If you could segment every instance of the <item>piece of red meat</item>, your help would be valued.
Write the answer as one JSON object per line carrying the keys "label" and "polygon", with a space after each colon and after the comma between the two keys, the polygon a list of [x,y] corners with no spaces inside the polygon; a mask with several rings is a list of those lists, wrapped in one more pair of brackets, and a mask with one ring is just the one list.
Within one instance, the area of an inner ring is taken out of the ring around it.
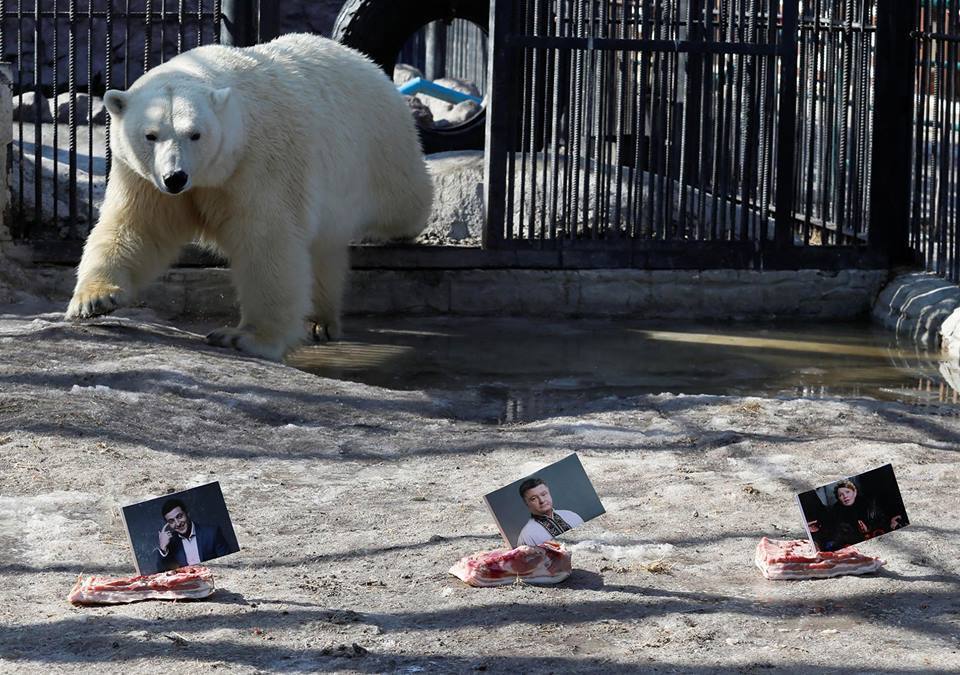
{"label": "piece of red meat", "polygon": [[763,537],[756,548],[755,563],[767,580],[823,578],[851,574],[864,574],[874,572],[886,563],[882,559],[863,555],[853,547],[846,547],[833,552],[817,552],[808,540],[773,540]]}
{"label": "piece of red meat", "polygon": [[67,598],[70,603],[81,605],[130,603],[144,600],[175,600],[200,599],[210,596],[215,590],[213,575],[209,568],[201,566],[188,566],[176,570],[149,575],[114,579],[92,576],[85,579],[81,574]]}
{"label": "piece of red meat", "polygon": [[489,587],[510,584],[518,580],[533,584],[552,584],[565,580],[572,573],[572,558],[570,552],[558,542],[549,541],[537,546],[521,546],[511,550],[498,549],[493,551],[476,553],[463,558],[451,567],[449,572],[471,586]]}

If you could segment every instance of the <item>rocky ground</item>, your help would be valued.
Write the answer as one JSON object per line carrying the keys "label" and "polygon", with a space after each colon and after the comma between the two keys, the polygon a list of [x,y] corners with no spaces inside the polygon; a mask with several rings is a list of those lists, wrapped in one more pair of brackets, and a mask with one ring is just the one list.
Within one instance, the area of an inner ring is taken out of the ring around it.
{"label": "rocky ground", "polygon": [[[0,671],[8,673],[87,672],[101,673],[319,671],[370,673],[467,672],[957,672],[960,668],[960,565],[956,556],[960,486],[957,444],[960,420],[950,414],[879,401],[659,395],[586,401],[536,422],[490,426],[470,421],[471,396],[424,391],[401,392],[316,377],[288,366],[250,359],[204,345],[199,335],[159,321],[141,310],[79,326],[64,323],[50,305],[23,303],[0,309],[0,575]],[[76,609],[64,600],[78,574],[130,575],[133,571],[117,506],[212,480],[220,480],[243,551],[211,564],[219,590],[207,601]],[[468,588],[446,571],[460,556],[499,545],[497,532],[480,495],[572,452],[578,452],[609,513],[565,536],[573,551],[574,575],[557,587]],[[766,582],[751,563],[759,537],[802,537],[794,492],[892,460],[913,525],[861,547],[889,562],[880,574],[806,582]]]}

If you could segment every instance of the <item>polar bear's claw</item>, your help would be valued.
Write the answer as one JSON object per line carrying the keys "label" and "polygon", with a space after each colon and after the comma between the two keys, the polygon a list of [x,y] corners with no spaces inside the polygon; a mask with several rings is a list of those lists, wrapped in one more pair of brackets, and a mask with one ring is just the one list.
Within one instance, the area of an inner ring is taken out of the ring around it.
{"label": "polar bear's claw", "polygon": [[223,328],[211,332],[206,337],[206,342],[211,345],[228,348],[241,349],[240,345],[240,341],[244,334],[242,330],[234,328]]}
{"label": "polar bear's claw", "polygon": [[123,303],[123,293],[117,289],[106,291],[82,291],[75,294],[70,303],[65,314],[66,319],[84,319],[111,313]]}
{"label": "polar bear's claw", "polygon": [[211,345],[226,348],[231,348],[252,355],[272,360],[280,360],[285,350],[279,345],[265,344],[257,340],[251,331],[241,328],[222,328],[211,332],[206,337],[206,342]]}

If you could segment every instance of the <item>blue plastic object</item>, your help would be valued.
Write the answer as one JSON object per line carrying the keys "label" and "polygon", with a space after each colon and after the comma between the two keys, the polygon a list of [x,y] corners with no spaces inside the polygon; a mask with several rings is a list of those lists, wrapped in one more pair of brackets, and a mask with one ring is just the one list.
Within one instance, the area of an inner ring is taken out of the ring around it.
{"label": "blue plastic object", "polygon": [[466,101],[473,101],[478,104],[482,104],[482,99],[444,86],[423,78],[414,78],[398,88],[403,95],[413,95],[419,93],[423,93],[427,95],[447,102],[453,104],[457,104]]}

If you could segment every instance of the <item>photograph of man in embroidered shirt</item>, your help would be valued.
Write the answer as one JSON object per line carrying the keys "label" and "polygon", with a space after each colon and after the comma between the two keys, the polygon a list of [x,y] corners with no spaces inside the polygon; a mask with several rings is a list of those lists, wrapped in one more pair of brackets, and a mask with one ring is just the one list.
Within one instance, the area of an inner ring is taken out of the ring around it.
{"label": "photograph of man in embroidered shirt", "polygon": [[548,485],[541,479],[536,477],[525,480],[520,486],[519,493],[530,513],[530,518],[521,530],[518,539],[518,545],[536,546],[550,540],[556,539],[559,535],[573,528],[583,524],[583,519],[573,511],[567,510],[554,510],[552,498]]}
{"label": "photograph of man in embroidered shirt", "polygon": [[522,545],[536,546],[558,538],[567,532],[604,513],[604,509],[577,455],[573,454],[513,483],[488,494],[484,498],[493,515],[504,538],[511,548]]}
{"label": "photograph of man in embroidered shirt", "polygon": [[239,548],[219,484],[215,482],[187,490],[123,507],[122,511],[131,543],[138,573],[145,575],[200,563],[236,552]]}

